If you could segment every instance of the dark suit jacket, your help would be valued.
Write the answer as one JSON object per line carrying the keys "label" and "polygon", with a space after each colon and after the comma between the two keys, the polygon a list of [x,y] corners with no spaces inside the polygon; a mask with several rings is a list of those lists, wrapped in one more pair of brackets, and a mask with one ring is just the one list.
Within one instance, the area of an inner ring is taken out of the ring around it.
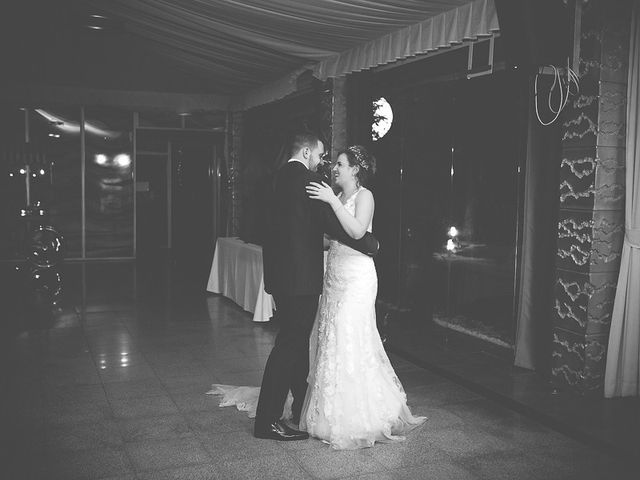
{"label": "dark suit jacket", "polygon": [[346,234],[328,203],[310,199],[307,194],[305,188],[311,181],[321,182],[322,178],[316,173],[309,170],[300,162],[294,161],[286,164],[276,173],[272,195],[270,200],[268,231],[263,247],[263,255],[265,290],[272,295],[308,295],[321,293],[324,269],[323,264],[323,234],[326,233],[357,250],[370,255],[377,253],[378,241],[368,232],[361,240],[354,240]]}

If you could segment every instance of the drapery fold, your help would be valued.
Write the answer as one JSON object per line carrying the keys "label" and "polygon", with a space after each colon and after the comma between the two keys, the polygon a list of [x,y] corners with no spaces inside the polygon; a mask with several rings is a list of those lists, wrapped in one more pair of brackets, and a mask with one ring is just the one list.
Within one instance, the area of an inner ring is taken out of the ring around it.
{"label": "drapery fold", "polygon": [[497,14],[493,0],[476,0],[426,19],[416,24],[395,31],[319,62],[313,66],[314,74],[321,79],[340,76],[392,62],[404,58],[445,48],[492,34],[499,30]]}
{"label": "drapery fold", "polygon": [[[560,124],[542,126],[536,119],[534,99],[530,97],[528,110],[525,169],[525,182],[523,195],[521,264],[519,270],[514,365],[544,373],[550,370],[552,333],[551,306],[553,297],[557,223],[559,198],[557,194],[560,172],[560,163],[548,160],[561,157]],[[530,79],[526,95],[534,88],[533,79]]]}
{"label": "drapery fold", "polygon": [[626,162],[625,235],[609,337],[605,375],[604,395],[608,398],[622,396],[640,396],[640,390],[640,4],[636,1],[633,6],[631,26],[627,102]]}
{"label": "drapery fold", "polygon": [[247,108],[276,100],[296,90],[292,74],[311,68],[317,77],[323,80],[443,48],[490,34],[499,28],[494,0],[352,0],[348,2],[333,0],[170,0],[86,0],[98,10],[118,20],[129,33],[146,40],[148,48],[171,58],[181,66],[207,73],[218,94],[235,98],[234,104]]}

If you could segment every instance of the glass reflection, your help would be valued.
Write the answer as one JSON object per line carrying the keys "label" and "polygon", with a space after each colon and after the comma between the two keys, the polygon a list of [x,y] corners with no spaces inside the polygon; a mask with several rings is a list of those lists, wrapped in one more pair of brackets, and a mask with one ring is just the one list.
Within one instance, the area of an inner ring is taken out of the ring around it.
{"label": "glass reflection", "polygon": [[[67,257],[78,257],[82,256],[81,231],[81,171],[79,131],[63,130],[66,125],[79,125],[80,111],[79,107],[61,108],[21,108],[0,105],[0,127],[3,133],[0,143],[0,154],[3,158],[3,168],[0,172],[3,232],[0,236],[0,256],[5,259],[22,257],[26,231],[45,221],[66,237]],[[38,213],[39,218],[35,219],[33,213]],[[38,111],[47,112],[44,116]]]}
{"label": "glass reflection", "polygon": [[85,166],[86,198],[86,257],[133,257],[133,175],[132,148],[133,114],[122,109],[96,108],[85,108],[85,149],[86,155]]}
{"label": "glass reflection", "polygon": [[[402,93],[403,101],[395,98],[396,120],[404,128],[392,130],[375,144],[381,172],[385,172],[385,183],[398,170],[402,191],[386,188],[378,175],[376,235],[388,249],[376,258],[381,283],[379,298],[406,311],[416,312],[413,317],[507,347],[513,346],[514,337],[514,301],[518,190],[518,165],[521,125],[512,119],[521,117],[518,101],[518,84],[502,74],[461,82],[438,83]],[[401,212],[401,226],[396,226],[377,212],[385,213],[385,209],[393,213]],[[413,325],[390,325],[395,331],[417,329],[426,322]],[[384,240],[399,237],[397,253],[393,254],[393,243]],[[388,282],[387,278],[398,278],[398,282]]]}

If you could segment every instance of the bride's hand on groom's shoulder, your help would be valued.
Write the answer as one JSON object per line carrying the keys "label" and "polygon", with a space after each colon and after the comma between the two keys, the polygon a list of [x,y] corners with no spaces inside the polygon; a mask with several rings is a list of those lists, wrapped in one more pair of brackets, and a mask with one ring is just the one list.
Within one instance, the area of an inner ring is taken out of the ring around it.
{"label": "bride's hand on groom's shoulder", "polygon": [[311,182],[305,187],[306,191],[310,198],[320,200],[326,203],[330,204],[338,199],[332,189],[328,184],[324,182],[320,183],[316,182]]}

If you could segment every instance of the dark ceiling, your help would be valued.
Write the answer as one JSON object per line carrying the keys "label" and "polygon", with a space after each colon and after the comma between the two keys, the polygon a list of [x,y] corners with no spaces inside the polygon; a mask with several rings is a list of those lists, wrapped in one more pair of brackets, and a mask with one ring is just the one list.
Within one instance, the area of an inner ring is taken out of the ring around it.
{"label": "dark ceiling", "polygon": [[217,94],[225,97],[241,95],[333,56],[471,1],[466,0],[111,0],[4,0],[0,20],[1,85],[36,85],[96,88],[135,91]]}
{"label": "dark ceiling", "polygon": [[[30,83],[60,86],[87,86],[96,88],[191,93],[216,93],[216,85],[205,72],[183,65],[160,53],[152,42],[131,34],[117,20],[90,17],[102,13],[82,0],[10,0],[3,3],[0,52],[2,57],[2,74],[0,82],[6,85]],[[105,27],[101,30],[89,28],[89,24]]]}

